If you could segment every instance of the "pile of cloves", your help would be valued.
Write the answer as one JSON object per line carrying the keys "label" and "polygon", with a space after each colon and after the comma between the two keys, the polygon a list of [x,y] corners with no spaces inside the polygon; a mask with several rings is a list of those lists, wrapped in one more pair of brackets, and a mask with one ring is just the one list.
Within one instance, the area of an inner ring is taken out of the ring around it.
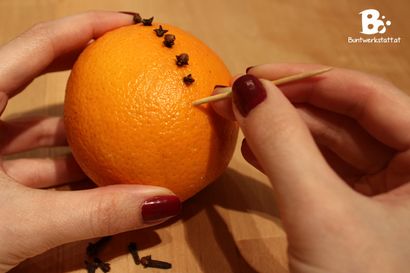
{"label": "pile of cloves", "polygon": [[[111,268],[110,264],[103,261],[97,256],[101,251],[108,243],[111,240],[112,236],[108,236],[102,238],[95,243],[89,243],[86,251],[88,258],[84,262],[87,273],[95,273],[99,268],[102,272],[106,273],[110,272]],[[145,256],[140,258],[138,252],[138,247],[135,242],[131,242],[128,246],[128,250],[131,255],[136,265],[141,265],[146,268],[168,269],[172,268],[172,264],[164,261],[156,260],[152,259],[150,255]]]}
{"label": "pile of cloves", "polygon": [[101,269],[102,272],[106,273],[110,271],[111,270],[110,265],[110,264],[102,261],[98,256],[99,252],[108,244],[112,237],[111,236],[107,236],[102,238],[95,243],[89,243],[89,244],[86,249],[86,254],[87,252],[88,259],[84,261],[87,271],[87,273],[95,273],[98,268]]}
{"label": "pile of cloves", "polygon": [[[160,24],[158,28],[153,30],[157,36],[158,37],[163,37],[163,45],[168,48],[172,48],[174,46],[176,38],[175,35],[168,33],[169,34],[165,34],[169,31],[163,28]],[[135,24],[137,24],[141,23],[145,26],[152,26],[152,24],[154,17],[149,18],[147,19],[143,19],[138,13],[136,14],[135,14],[133,19]],[[187,53],[180,53],[182,54],[176,56],[176,64],[179,68],[180,67],[188,65],[188,63],[189,57]],[[187,86],[191,85],[195,81],[191,74],[186,75],[188,76],[183,77],[183,81]]]}

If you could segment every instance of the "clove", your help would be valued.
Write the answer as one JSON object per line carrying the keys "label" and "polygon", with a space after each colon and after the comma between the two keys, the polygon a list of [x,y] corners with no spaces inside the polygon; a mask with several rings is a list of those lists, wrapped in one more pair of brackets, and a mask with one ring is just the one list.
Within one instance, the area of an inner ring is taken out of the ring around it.
{"label": "clove", "polygon": [[164,40],[163,43],[166,47],[170,48],[174,45],[176,37],[174,36],[176,35],[171,34],[167,34],[164,36]]}
{"label": "clove", "polygon": [[133,18],[134,23],[137,24],[141,23],[142,22],[142,18],[139,13],[136,13]]}
{"label": "clove", "polygon": [[178,66],[182,67],[180,66],[188,65],[189,57],[189,55],[185,53],[183,53],[181,54],[176,56],[176,62],[177,66]]}
{"label": "clove", "polygon": [[158,37],[162,37],[167,31],[168,33],[168,30],[163,29],[161,24],[158,29],[154,29],[154,31]]}
{"label": "clove", "polygon": [[138,265],[141,263],[140,260],[140,258],[138,252],[138,247],[136,243],[135,242],[131,242],[128,246],[128,249],[132,256],[135,264]]}
{"label": "clove", "polygon": [[97,257],[95,257],[94,260],[95,265],[98,267],[105,273],[109,272],[111,270],[110,265],[109,263],[106,263],[102,261],[102,260]]}
{"label": "clove", "polygon": [[89,257],[95,257],[100,252],[102,248],[104,248],[107,243],[112,239],[112,236],[105,236],[107,237],[103,237],[95,243],[89,243],[89,244],[86,249],[86,252]]}
{"label": "clove", "polygon": [[144,267],[145,268],[149,267],[154,268],[164,269],[168,269],[172,268],[172,264],[167,262],[157,260],[153,260],[150,255],[146,256],[141,258],[141,263]]}
{"label": "clove", "polygon": [[187,85],[192,85],[190,84],[194,83],[195,79],[193,78],[191,74],[189,74],[183,78],[183,82]]}
{"label": "clove", "polygon": [[97,268],[99,267],[94,263],[91,263],[86,260],[84,262],[86,266],[87,273],[95,273]]}
{"label": "clove", "polygon": [[154,17],[152,17],[148,19],[142,19],[141,22],[142,22],[144,26],[152,26],[152,24]]}

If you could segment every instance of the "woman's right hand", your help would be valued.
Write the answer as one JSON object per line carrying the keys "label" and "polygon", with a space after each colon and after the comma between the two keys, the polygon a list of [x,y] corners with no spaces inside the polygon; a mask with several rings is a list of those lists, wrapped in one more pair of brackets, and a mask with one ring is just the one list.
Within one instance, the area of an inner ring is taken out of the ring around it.
{"label": "woman's right hand", "polygon": [[336,69],[315,78],[277,87],[269,81],[293,73],[320,68],[316,65],[267,64],[251,68],[247,74],[236,79],[233,84],[233,101],[221,101],[212,104],[215,110],[227,118],[237,120],[245,136],[242,146],[242,153],[246,160],[267,175],[274,188],[285,230],[288,235],[290,268],[292,272],[408,272],[410,252],[410,182],[410,98],[390,83],[367,74],[341,69]]}

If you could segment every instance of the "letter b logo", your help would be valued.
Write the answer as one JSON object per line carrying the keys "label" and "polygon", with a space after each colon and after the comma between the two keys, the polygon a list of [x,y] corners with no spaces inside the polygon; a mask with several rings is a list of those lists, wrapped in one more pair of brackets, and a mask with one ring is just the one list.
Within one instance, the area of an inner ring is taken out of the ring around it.
{"label": "letter b logo", "polygon": [[[367,9],[359,13],[362,17],[362,29],[361,33],[370,35],[378,33],[382,34],[386,32],[386,26],[390,26],[392,21],[388,21],[387,20],[385,24],[383,20],[379,19],[380,15],[379,11],[374,9]],[[382,16],[382,19],[385,19],[385,16]]]}

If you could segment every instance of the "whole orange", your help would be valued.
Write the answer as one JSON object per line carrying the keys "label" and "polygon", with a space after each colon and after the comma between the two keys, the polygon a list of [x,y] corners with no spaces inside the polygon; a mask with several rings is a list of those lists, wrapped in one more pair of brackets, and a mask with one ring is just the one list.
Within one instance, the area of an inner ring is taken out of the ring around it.
{"label": "whole orange", "polygon": [[[67,86],[64,110],[64,120],[69,144],[76,160],[87,175],[98,185],[119,184],[118,183],[156,185],[169,188],[183,200],[188,199],[218,177],[226,168],[233,154],[238,132],[237,124],[218,116],[208,104],[198,107],[192,106],[192,101],[211,95],[215,85],[229,85],[231,78],[230,73],[219,57],[202,42],[190,34],[174,26],[162,24],[163,29],[176,36],[174,45],[170,48],[163,45],[164,37],[158,37],[154,31],[160,25],[145,26],[138,24],[117,29],[107,33],[88,46],[82,53],[73,67]],[[177,67],[176,56],[182,53],[188,54],[189,60],[187,65]],[[190,73],[195,82],[190,84],[182,81]]]}

